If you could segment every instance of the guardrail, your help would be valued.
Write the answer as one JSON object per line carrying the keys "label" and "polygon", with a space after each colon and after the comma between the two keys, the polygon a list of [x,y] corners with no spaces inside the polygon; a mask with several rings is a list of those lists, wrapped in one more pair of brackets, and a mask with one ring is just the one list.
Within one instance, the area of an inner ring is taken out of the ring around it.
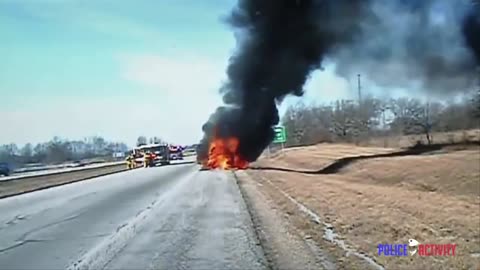
{"label": "guardrail", "polygon": [[[106,175],[127,171],[128,169],[124,161],[122,162],[118,162],[107,164],[97,164],[96,166],[92,166],[54,172],[45,173],[12,178],[5,181],[0,181],[0,199],[49,188],[68,184]],[[187,163],[191,163],[194,159],[192,158],[186,158]]]}
{"label": "guardrail", "polygon": [[82,168],[78,170],[61,171],[48,174],[33,175],[29,176],[11,179],[4,181],[0,181],[0,199],[17,195],[63,185],[85,180],[97,177],[120,172],[128,170],[123,161],[123,164],[111,164],[102,166]]}
{"label": "guardrail", "polygon": [[63,165],[46,165],[38,166],[24,167],[18,168],[13,170],[13,174],[27,173],[30,172],[43,171],[55,169],[59,169],[66,168],[69,166],[67,165],[61,164]]}
{"label": "guardrail", "polygon": [[125,161],[118,161],[120,162],[101,163],[93,164],[79,167],[63,168],[54,169],[38,171],[34,172],[29,172],[18,174],[14,174],[10,176],[6,177],[0,177],[0,182],[7,181],[11,181],[16,180],[33,178],[45,175],[53,175],[71,172],[78,171],[88,170],[96,168],[106,167],[119,165],[121,164],[125,164]]}

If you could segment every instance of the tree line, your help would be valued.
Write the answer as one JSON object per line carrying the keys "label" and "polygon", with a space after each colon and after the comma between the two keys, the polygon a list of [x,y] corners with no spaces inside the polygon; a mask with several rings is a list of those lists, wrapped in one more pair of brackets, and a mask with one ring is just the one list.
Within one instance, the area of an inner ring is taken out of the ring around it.
{"label": "tree line", "polygon": [[427,143],[432,143],[432,133],[480,128],[480,89],[459,102],[422,101],[414,98],[400,98],[384,100],[373,97],[367,97],[360,100],[338,100],[330,104],[322,104],[306,105],[301,102],[288,108],[286,113],[282,119],[282,123],[285,127],[287,134],[287,146],[304,145],[325,142],[347,142],[358,143],[377,136],[406,135],[420,134],[425,137]]}
{"label": "tree line", "polygon": [[0,162],[7,162],[15,166],[21,166],[30,163],[53,164],[57,164],[65,162],[96,158],[111,158],[113,153],[118,152],[124,152],[128,151],[128,147],[125,143],[119,142],[112,142],[108,141],[102,137],[94,136],[80,140],[73,140],[63,139],[59,137],[55,137],[47,142],[39,143],[35,145],[28,143],[19,148],[15,143],[0,145]]}
{"label": "tree line", "polygon": [[140,146],[150,144],[166,144],[167,142],[162,139],[161,138],[156,136],[148,138],[147,137],[142,135],[137,138],[136,146]]}

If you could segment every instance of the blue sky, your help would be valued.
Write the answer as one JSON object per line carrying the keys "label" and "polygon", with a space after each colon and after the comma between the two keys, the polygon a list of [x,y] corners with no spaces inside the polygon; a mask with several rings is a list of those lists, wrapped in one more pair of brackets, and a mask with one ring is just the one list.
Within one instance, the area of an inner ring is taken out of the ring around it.
{"label": "blue sky", "polygon": [[[0,31],[2,43],[0,47],[0,95],[1,99],[0,116],[6,123],[0,134],[0,144],[13,142],[20,143],[45,141],[56,135],[73,139],[96,135],[133,144],[139,135],[158,136],[175,143],[196,143],[201,137],[201,125],[222,101],[217,89],[225,79],[225,70],[229,56],[235,48],[235,41],[231,29],[221,21],[221,17],[227,15],[235,2],[226,0],[192,1],[182,0],[146,1],[126,1],[102,0],[92,1],[56,0],[0,0]],[[327,72],[315,72],[307,85],[306,101],[324,101],[340,97],[349,97],[349,86],[348,81],[335,77],[327,68]],[[287,100],[281,110],[296,99]]]}

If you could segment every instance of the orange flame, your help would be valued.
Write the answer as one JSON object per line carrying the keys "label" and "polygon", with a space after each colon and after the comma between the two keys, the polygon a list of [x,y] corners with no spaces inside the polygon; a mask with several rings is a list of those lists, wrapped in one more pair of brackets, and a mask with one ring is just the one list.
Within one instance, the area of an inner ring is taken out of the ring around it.
{"label": "orange flame", "polygon": [[215,169],[217,168],[226,170],[235,169],[246,169],[248,166],[248,161],[244,160],[238,153],[239,139],[234,137],[228,138],[214,138],[211,142],[209,146],[209,152],[208,159],[204,165],[206,167],[211,169]]}

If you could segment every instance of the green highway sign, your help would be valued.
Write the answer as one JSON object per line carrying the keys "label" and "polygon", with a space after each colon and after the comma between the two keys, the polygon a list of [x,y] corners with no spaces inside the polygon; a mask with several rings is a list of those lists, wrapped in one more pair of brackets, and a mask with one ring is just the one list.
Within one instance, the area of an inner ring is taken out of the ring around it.
{"label": "green highway sign", "polygon": [[285,127],[283,126],[275,126],[274,129],[274,134],[275,132],[273,143],[285,143],[286,141],[286,134]]}

